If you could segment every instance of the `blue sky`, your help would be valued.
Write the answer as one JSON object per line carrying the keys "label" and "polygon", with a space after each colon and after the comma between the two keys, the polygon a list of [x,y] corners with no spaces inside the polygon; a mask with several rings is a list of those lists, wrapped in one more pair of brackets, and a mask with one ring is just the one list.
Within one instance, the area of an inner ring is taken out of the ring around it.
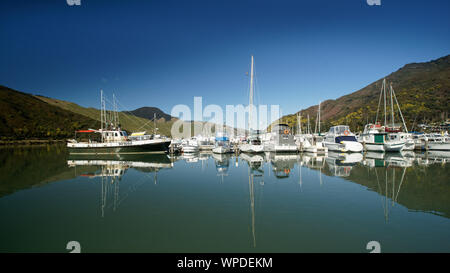
{"label": "blue sky", "polygon": [[315,1],[211,0],[157,1],[81,0],[81,6],[68,6],[65,0],[41,1],[2,0],[0,4],[0,84],[22,91],[75,102],[83,106],[98,107],[100,88],[110,96],[114,92],[124,107],[133,109],[144,106],[156,106],[169,113],[175,104],[185,104],[193,106],[193,96],[203,96],[203,104],[235,105],[248,103],[248,78],[246,74],[250,65],[250,56],[254,54],[257,80],[256,102],[262,104],[280,104],[283,114],[293,113],[326,99],[333,99],[357,90],[411,62],[424,62],[450,54],[450,1],[393,1],[381,0],[381,6],[368,6],[365,0]]}

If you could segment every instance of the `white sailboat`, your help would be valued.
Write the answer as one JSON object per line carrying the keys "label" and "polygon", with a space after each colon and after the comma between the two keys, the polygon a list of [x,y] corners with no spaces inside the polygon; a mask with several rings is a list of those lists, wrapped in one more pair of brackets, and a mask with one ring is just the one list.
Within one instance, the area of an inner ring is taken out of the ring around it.
{"label": "white sailboat", "polygon": [[255,57],[251,56],[251,63],[250,84],[249,107],[249,127],[248,125],[250,137],[247,139],[247,143],[244,143],[239,146],[240,151],[246,153],[260,153],[264,152],[264,147],[259,136],[259,130],[252,130],[253,114],[253,104],[254,82],[254,58]]}
{"label": "white sailboat", "polygon": [[[386,133],[387,124],[386,101],[386,84],[384,78],[380,94],[375,123],[371,123],[366,125],[363,132],[359,137],[358,141],[363,144],[364,148],[368,151],[385,152],[400,152],[404,147],[407,141],[403,140],[394,138]],[[378,120],[378,114],[381,102],[382,97],[384,97],[384,111],[385,123],[382,127]],[[391,87],[391,115],[392,125],[394,128],[394,122],[393,91]]]}

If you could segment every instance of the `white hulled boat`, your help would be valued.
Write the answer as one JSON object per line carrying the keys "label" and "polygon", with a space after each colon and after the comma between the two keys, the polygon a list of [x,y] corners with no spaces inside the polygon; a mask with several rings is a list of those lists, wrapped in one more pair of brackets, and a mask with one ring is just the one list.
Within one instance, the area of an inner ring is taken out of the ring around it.
{"label": "white hulled boat", "polygon": [[352,133],[347,125],[337,125],[339,126],[334,126],[330,128],[329,132],[325,136],[324,143],[325,147],[327,147],[329,151],[350,152],[360,152],[363,150],[363,146],[356,139],[355,134]]}
{"label": "white hulled boat", "polygon": [[254,82],[254,57],[251,55],[250,87],[249,102],[249,117],[248,121],[250,126],[248,126],[250,135],[246,142],[239,145],[239,151],[246,153],[260,153],[264,152],[264,147],[259,136],[259,130],[252,130],[253,114],[253,104]]}

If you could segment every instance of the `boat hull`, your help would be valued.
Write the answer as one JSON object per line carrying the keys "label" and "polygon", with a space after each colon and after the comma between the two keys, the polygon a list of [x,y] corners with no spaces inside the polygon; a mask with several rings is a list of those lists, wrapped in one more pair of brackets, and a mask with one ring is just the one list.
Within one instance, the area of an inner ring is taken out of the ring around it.
{"label": "boat hull", "polygon": [[260,145],[244,144],[239,147],[239,148],[241,152],[248,153],[260,153],[264,152],[264,146],[262,145]]}
{"label": "boat hull", "polygon": [[450,151],[450,143],[446,142],[429,142],[426,147],[427,147],[428,150],[435,150],[446,151]]}
{"label": "boat hull", "polygon": [[145,142],[132,145],[117,144],[117,145],[112,144],[108,145],[103,145],[77,146],[73,145],[68,147],[69,153],[72,154],[128,154],[151,153],[167,153],[168,149],[171,142],[170,140],[166,141],[150,142]]}
{"label": "boat hull", "polygon": [[351,152],[349,153],[356,152],[354,153],[362,152],[363,148],[362,144],[356,141],[341,141],[340,143],[324,142],[325,147],[326,147],[331,151],[337,151],[346,153],[347,152]]}
{"label": "boat hull", "polygon": [[364,143],[364,147],[366,151],[380,152],[384,152],[385,150],[384,144],[382,143]]}

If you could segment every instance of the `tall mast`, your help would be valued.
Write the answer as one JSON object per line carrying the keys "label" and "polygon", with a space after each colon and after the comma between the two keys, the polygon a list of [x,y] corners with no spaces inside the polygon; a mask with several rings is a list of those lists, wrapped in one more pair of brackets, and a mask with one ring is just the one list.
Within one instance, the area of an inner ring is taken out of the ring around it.
{"label": "tall mast", "polygon": [[384,101],[384,117],[385,121],[384,124],[386,127],[387,123],[386,108],[386,93],[385,82],[385,78],[383,81],[383,85]]}
{"label": "tall mast", "polygon": [[114,107],[113,111],[114,111],[113,115],[114,121],[113,119],[114,125],[114,126],[117,130],[117,116],[116,118],[117,112],[115,99],[115,95],[113,92],[113,109]]}
{"label": "tall mast", "polygon": [[301,114],[300,112],[297,116],[297,123],[298,125],[297,134],[302,134],[301,123]]}
{"label": "tall mast", "polygon": [[307,130],[308,132],[306,133],[310,134],[310,124],[309,113],[307,116],[308,123]]}
{"label": "tall mast", "polygon": [[251,131],[252,121],[253,100],[253,78],[254,62],[254,58],[252,54],[251,59],[251,68],[250,83],[250,87],[249,104],[249,132]]}
{"label": "tall mast", "polygon": [[320,136],[320,110],[321,102],[319,102],[318,111],[318,133]]}
{"label": "tall mast", "polygon": [[392,83],[390,83],[390,88],[391,104],[391,118],[392,128],[394,128],[394,107],[393,100],[392,87]]}
{"label": "tall mast", "polygon": [[104,120],[102,119],[104,119],[103,114],[103,90],[101,90],[101,106],[100,110],[101,114],[101,133],[102,143],[103,141],[103,124]]}
{"label": "tall mast", "polygon": [[156,113],[154,113],[154,135],[156,135]]}

